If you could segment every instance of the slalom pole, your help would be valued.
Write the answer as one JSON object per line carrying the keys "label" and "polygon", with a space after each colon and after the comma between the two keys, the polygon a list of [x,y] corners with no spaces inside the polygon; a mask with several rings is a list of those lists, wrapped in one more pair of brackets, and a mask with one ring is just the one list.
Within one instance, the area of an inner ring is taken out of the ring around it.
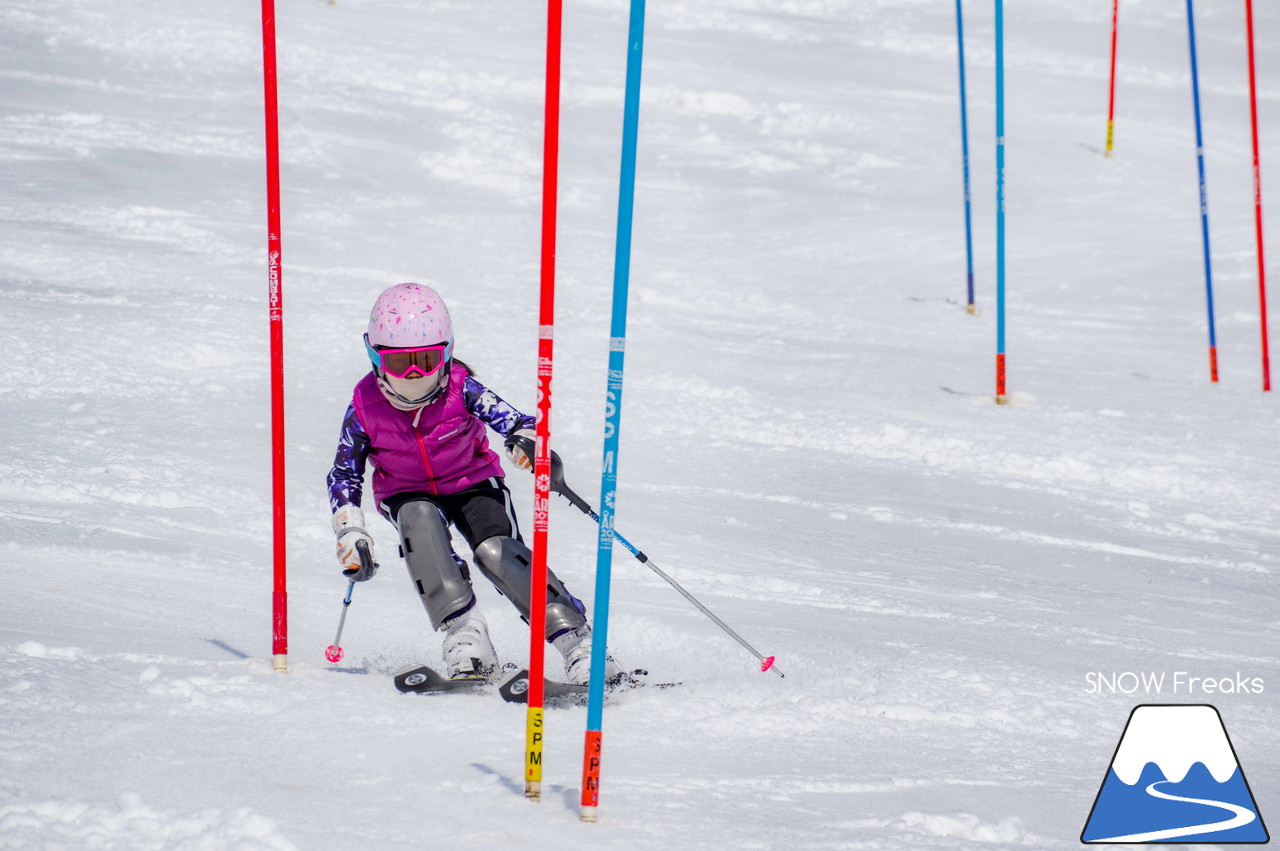
{"label": "slalom pole", "polygon": [[1198,82],[1198,68],[1193,0],[1187,0],[1187,9],[1191,73],[1195,120],[1197,157],[1199,177],[1199,190],[1201,217],[1209,339],[1209,356],[1211,383],[1218,383],[1218,368],[1216,346],[1216,327],[1213,296],[1206,174],[1200,100]]}
{"label": "slalom pole", "polygon": [[617,471],[621,418],[629,274],[634,203],[645,7],[645,0],[631,0],[616,244],[601,488],[601,515],[598,545],[594,608],[594,628],[584,752],[580,819],[588,823],[597,821],[602,754],[602,721],[607,651],[608,620]]}
{"label": "slalom pole", "polygon": [[1252,138],[1256,233],[1261,324],[1261,353],[1263,388],[1264,392],[1269,392],[1271,388],[1269,368],[1269,345],[1268,341],[1263,221],[1262,208],[1262,190],[1260,172],[1259,141],[1257,107],[1252,0],[1245,0],[1247,33],[1250,92],[1250,107]]}
{"label": "slalom pole", "polygon": [[[744,639],[711,611],[675,580],[655,565],[646,554],[641,551],[615,530],[613,532],[614,539],[632,553],[639,562],[647,566],[670,585],[725,632],[753,655],[761,662],[761,671],[773,671],[781,677],[786,675],[774,664],[775,656],[766,657]],[[601,523],[601,518],[588,503],[574,492],[564,480],[562,463],[558,455],[553,451],[551,461],[551,490],[565,498],[573,505],[597,523]]]}
{"label": "slalom pole", "polygon": [[956,0],[956,11],[959,64],[959,84],[962,142],[967,270],[967,313],[975,315],[972,224],[970,171],[970,157],[968,135],[966,82],[963,25],[962,0]]}
{"label": "slalom pole", "polygon": [[262,0],[263,49],[267,192],[268,206],[268,252],[271,440],[272,445],[273,555],[273,669],[287,673],[287,580],[286,557],[285,468],[282,293],[281,280],[281,231],[275,19],[274,0]]}
{"label": "slalom pole", "polygon": [[1118,29],[1118,14],[1119,0],[1113,0],[1112,30],[1111,41],[1111,55],[1108,116],[1106,140],[1105,155],[1109,157],[1113,149],[1116,81]]}
{"label": "slalom pole", "polygon": [[545,110],[541,266],[537,384],[536,437],[534,459],[534,520],[529,621],[530,627],[530,652],[525,761],[525,796],[531,800],[540,801],[544,729],[544,703],[548,528],[550,493],[550,423],[552,392],[556,242],[562,0],[548,0]]}
{"label": "slalom pole", "polygon": [[1006,325],[1005,302],[1006,271],[1005,266],[1005,123],[1004,100],[1004,33],[1003,0],[995,0],[996,78],[996,143],[997,213],[997,344],[996,367],[996,404],[1007,404],[1006,383]]}

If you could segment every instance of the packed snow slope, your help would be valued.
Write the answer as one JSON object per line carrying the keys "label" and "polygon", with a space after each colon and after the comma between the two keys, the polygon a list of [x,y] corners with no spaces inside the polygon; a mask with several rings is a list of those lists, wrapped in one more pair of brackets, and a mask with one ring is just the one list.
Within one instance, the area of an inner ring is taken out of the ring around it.
{"label": "packed snow slope", "polygon": [[[954,4],[932,0],[705,0],[648,4],[616,528],[786,672],[776,678],[621,547],[615,559],[610,644],[619,660],[681,688],[623,694],[606,709],[600,823],[583,825],[577,815],[585,709],[548,712],[543,803],[522,797],[525,712],[490,695],[416,698],[391,687],[398,666],[438,659],[439,645],[396,557],[393,528],[374,517],[381,575],[355,589],[338,666],[325,663],[346,587],[334,559],[324,481],[351,388],[368,367],[359,338],[375,294],[399,280],[435,282],[455,314],[458,354],[512,404],[534,409],[546,7],[530,0],[278,0],[287,420],[290,673],[271,671],[271,528],[261,7],[252,0],[195,3],[8,0],[0,7],[0,386],[4,592],[0,597],[0,849],[794,848],[1074,848],[1130,710],[1143,702],[1217,705],[1264,817],[1280,821],[1277,397],[1263,393],[1243,4],[1213,0],[1197,6],[1221,384],[1211,385],[1185,8],[1166,0],[1122,3],[1116,153],[1104,158],[1111,5],[1107,0],[1033,0],[1006,4],[1009,406],[996,406],[994,4],[966,3],[978,315],[967,314]],[[553,437],[574,489],[598,503],[628,16],[623,0],[566,3]],[[1280,7],[1255,3],[1263,184],[1280,190]],[[551,563],[578,596],[594,600],[595,526],[560,500],[551,516]],[[527,659],[527,633],[509,605],[481,581],[477,589],[502,656]],[[531,480],[516,470],[509,477],[530,532]],[[1266,234],[1280,252],[1279,206]]]}

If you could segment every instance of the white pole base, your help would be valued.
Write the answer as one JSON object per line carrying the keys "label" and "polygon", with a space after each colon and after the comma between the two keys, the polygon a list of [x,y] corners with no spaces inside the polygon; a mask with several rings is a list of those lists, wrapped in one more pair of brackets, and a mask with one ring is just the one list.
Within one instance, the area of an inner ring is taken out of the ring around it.
{"label": "white pole base", "polygon": [[273,657],[273,670],[288,673],[287,654],[275,654]]}
{"label": "white pole base", "polygon": [[596,823],[598,819],[597,816],[598,807],[594,806],[583,806],[581,809],[581,815],[580,817],[583,822]]}
{"label": "white pole base", "polygon": [[530,799],[536,802],[540,802],[541,792],[541,781],[526,781],[525,797]]}

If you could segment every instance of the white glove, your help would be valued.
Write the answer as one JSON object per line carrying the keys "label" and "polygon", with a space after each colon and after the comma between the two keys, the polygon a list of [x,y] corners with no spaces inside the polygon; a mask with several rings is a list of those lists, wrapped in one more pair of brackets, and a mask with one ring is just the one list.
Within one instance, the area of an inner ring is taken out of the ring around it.
{"label": "white glove", "polygon": [[521,469],[531,470],[534,463],[533,455],[536,450],[536,432],[532,429],[524,428],[511,433],[506,437],[505,448],[510,459]]}
{"label": "white glove", "polygon": [[[348,504],[335,511],[332,518],[332,525],[337,538],[336,550],[344,575],[352,581],[362,581],[372,578],[377,569],[377,565],[373,558],[374,541],[364,529],[364,517],[362,509],[357,505]],[[372,570],[365,570],[356,546],[360,542],[367,544]]]}

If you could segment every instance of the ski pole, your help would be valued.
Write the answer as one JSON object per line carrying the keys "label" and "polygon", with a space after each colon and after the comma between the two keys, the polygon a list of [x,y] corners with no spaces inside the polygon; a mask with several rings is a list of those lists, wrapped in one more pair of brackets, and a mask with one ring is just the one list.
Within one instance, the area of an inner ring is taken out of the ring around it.
{"label": "ski pole", "polygon": [[[775,656],[766,657],[744,639],[670,576],[659,568],[641,551],[614,530],[613,537],[636,557],[638,561],[645,565],[669,584],[699,610],[761,662],[761,672],[772,670],[782,678],[786,675],[774,664]],[[586,501],[572,490],[564,480],[563,464],[557,453],[551,451],[551,491],[563,496],[573,505],[597,523],[600,523],[600,517]]]}
{"label": "ski pole", "polygon": [[[352,600],[352,594],[356,583],[350,580],[345,597],[334,643],[327,648],[325,654],[326,660],[332,663],[338,663],[343,657],[343,651],[340,642],[347,612]],[[372,560],[368,545],[363,541],[356,543],[356,550],[360,557],[363,566],[368,568]]]}
{"label": "ski pole", "polygon": [[338,663],[343,657],[343,650],[340,645],[341,636],[345,622],[347,610],[351,603],[352,593],[355,586],[355,582],[349,582],[347,591],[345,596],[335,639],[333,644],[326,649],[325,658],[331,663]]}

